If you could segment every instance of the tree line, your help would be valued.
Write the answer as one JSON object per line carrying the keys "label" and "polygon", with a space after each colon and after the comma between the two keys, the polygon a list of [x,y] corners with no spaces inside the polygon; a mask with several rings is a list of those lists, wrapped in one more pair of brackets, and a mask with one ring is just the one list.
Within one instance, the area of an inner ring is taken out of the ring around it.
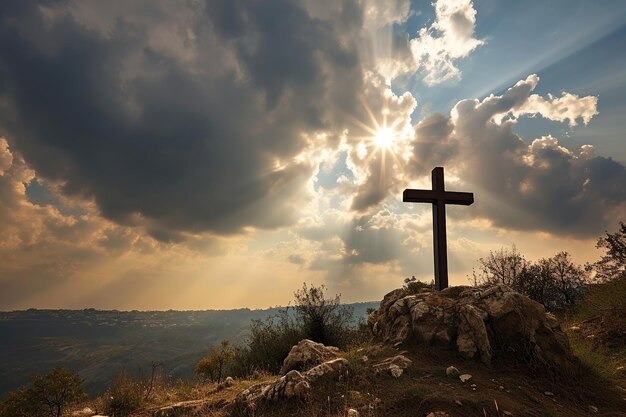
{"label": "tree line", "polygon": [[588,263],[584,266],[575,264],[568,252],[562,251],[549,258],[542,258],[535,262],[528,261],[515,247],[505,248],[490,252],[488,256],[479,259],[479,271],[474,270],[470,279],[475,286],[482,285],[504,284],[540,303],[550,310],[561,310],[572,305],[587,292],[590,284],[607,282],[619,279],[625,279],[626,257],[626,226],[625,222],[620,222],[619,229],[614,233],[608,233],[597,240],[596,247],[604,252],[600,259],[593,263]]}

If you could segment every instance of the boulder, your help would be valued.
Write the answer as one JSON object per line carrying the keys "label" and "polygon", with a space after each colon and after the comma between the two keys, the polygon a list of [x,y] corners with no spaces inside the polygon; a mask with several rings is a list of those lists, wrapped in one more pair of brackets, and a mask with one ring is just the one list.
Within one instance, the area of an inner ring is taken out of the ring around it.
{"label": "boulder", "polygon": [[412,295],[403,289],[394,290],[385,296],[378,309],[369,314],[368,323],[375,338],[381,342],[394,345],[399,343],[406,344],[416,343],[431,344],[456,350],[462,357],[479,360],[490,366],[494,355],[506,355],[525,361],[552,367],[569,368],[575,363],[568,340],[555,317],[546,311],[542,305],[504,285],[496,285],[488,287],[453,287],[440,291],[427,291]]}
{"label": "boulder", "polygon": [[290,370],[283,376],[273,381],[256,384],[238,394],[234,401],[229,407],[232,410],[237,409],[242,410],[254,410],[261,403],[270,403],[290,399],[306,399],[318,383],[328,380],[339,380],[348,368],[349,364],[345,358],[336,358],[331,360],[323,362],[303,372],[294,369]]}
{"label": "boulder", "polygon": [[292,370],[297,370],[302,371],[329,360],[337,358],[338,348],[330,346],[326,346],[320,343],[314,342],[308,339],[302,339],[297,345],[293,346],[288,355],[283,361],[283,365],[280,371],[283,375]]}

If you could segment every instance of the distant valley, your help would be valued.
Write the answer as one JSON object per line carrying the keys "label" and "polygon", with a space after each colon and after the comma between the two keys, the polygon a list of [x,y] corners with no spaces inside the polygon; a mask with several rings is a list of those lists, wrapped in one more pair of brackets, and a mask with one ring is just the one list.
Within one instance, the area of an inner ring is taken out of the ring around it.
{"label": "distant valley", "polygon": [[[192,377],[195,363],[210,347],[224,339],[228,339],[235,344],[245,342],[251,320],[264,319],[278,312],[278,308],[262,310],[239,309],[234,310],[176,311],[116,311],[87,309],[83,310],[42,310],[32,309],[24,311],[0,312],[0,397],[4,397],[8,392],[28,382],[30,374],[47,372],[58,365],[76,370],[85,381],[85,387],[90,392],[95,393],[104,391],[121,368],[136,374],[149,374],[152,361],[162,362],[164,371],[172,379]],[[355,321],[366,317],[366,308],[379,306],[374,302],[349,304],[353,307]]]}

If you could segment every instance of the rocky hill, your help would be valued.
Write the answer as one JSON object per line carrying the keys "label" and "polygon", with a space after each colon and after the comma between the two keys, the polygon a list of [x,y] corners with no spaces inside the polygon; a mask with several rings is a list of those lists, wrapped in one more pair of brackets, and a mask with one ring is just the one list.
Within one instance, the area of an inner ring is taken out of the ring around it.
{"label": "rocky hill", "polygon": [[[139,417],[227,416],[349,416],[465,417],[474,416],[548,416],[579,417],[596,415],[626,417],[626,381],[621,373],[606,374],[593,367],[587,356],[579,357],[580,341],[572,343],[572,335],[563,331],[575,326],[571,317],[558,318],[546,312],[541,305],[503,286],[487,288],[452,288],[439,293],[426,290],[412,294],[403,289],[389,293],[369,317],[373,337],[372,341],[345,351],[304,340],[292,349],[279,375],[258,375],[249,380],[228,379],[220,384],[195,384],[184,387],[166,387],[149,404],[132,415]],[[614,364],[615,355],[596,346],[596,354],[605,358],[605,362]]]}

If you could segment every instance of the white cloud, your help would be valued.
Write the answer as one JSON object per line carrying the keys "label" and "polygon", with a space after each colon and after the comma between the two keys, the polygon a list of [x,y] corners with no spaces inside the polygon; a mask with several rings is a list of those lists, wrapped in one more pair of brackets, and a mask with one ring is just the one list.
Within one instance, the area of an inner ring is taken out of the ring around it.
{"label": "white cloud", "polygon": [[545,118],[556,121],[563,122],[567,121],[570,126],[575,126],[580,118],[585,125],[598,113],[597,108],[597,97],[593,96],[580,97],[574,94],[564,92],[560,97],[556,97],[550,94],[545,98],[536,94],[530,95],[523,105],[512,110],[511,114],[517,117],[521,115],[539,115]]}
{"label": "white cloud", "polygon": [[474,37],[476,18],[476,11],[471,0],[438,0],[435,4],[436,18],[434,23],[428,28],[420,29],[418,37],[410,40],[410,45],[416,65],[423,67],[426,73],[424,80],[427,84],[432,85],[451,79],[459,78],[460,72],[454,61],[468,56],[471,52],[485,42]]}
{"label": "white cloud", "polygon": [[364,18],[364,25],[366,29],[372,29],[379,28],[396,23],[402,23],[409,17],[410,9],[410,0],[362,0],[362,7]]}

